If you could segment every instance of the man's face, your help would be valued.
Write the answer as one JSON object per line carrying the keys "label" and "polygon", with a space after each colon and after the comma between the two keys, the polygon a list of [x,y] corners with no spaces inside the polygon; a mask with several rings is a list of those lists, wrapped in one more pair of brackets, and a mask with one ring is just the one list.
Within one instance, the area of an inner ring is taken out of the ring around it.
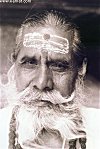
{"label": "man's face", "polygon": [[[38,27],[36,28],[29,28],[24,30],[23,33],[22,44],[21,49],[18,54],[17,59],[15,63],[15,74],[16,84],[17,88],[20,93],[16,95],[15,92],[15,98],[21,102],[16,103],[21,105],[17,118],[19,125],[17,131],[19,135],[19,142],[22,146],[22,148],[31,147],[35,147],[33,146],[38,144],[44,146],[51,146],[51,144],[57,144],[57,148],[61,148],[63,142],[63,136],[68,139],[75,137],[79,134],[79,129],[83,131],[83,127],[81,123],[81,118],[80,114],[78,110],[76,112],[77,106],[75,101],[71,102],[67,105],[61,103],[66,103],[67,99],[62,97],[70,96],[74,90],[77,77],[78,73],[78,69],[72,51],[72,36],[70,32],[66,33],[62,32],[61,30],[57,31],[54,29],[49,27],[42,28],[44,27]],[[80,120],[77,123],[73,120],[78,119]],[[76,134],[73,133],[75,128]],[[26,131],[28,135],[24,135]],[[27,122],[31,122],[28,124],[27,126]],[[63,122],[60,124],[61,120]],[[55,132],[57,132],[57,136]],[[55,105],[58,104],[58,106]],[[72,98],[73,100],[73,95]]]}
{"label": "man's face", "polygon": [[[62,96],[70,96],[73,91],[75,86],[75,82],[77,77],[77,67],[75,67],[76,64],[73,55],[71,47],[72,43],[72,37],[70,32],[66,33],[62,32],[61,30],[57,31],[55,29],[48,27],[45,28],[41,27],[34,28],[30,27],[30,28],[24,30],[22,47],[19,53],[16,61],[15,64],[16,83],[18,91],[23,91],[26,87],[30,86],[42,92],[49,91],[53,90],[54,89],[60,92]],[[59,44],[62,39],[61,47],[66,41],[67,47],[68,52],[62,53],[60,50],[56,51],[56,46],[60,47],[59,46]],[[26,39],[25,39],[28,34],[29,36],[27,40],[28,41],[29,39],[29,41],[33,39],[35,42],[32,41],[28,43],[27,44]],[[38,33],[37,36],[40,35],[40,37],[38,37],[34,36],[34,33]],[[38,38],[38,44],[36,44],[36,39],[34,38]],[[44,51],[43,46],[47,46],[45,50]],[[46,43],[44,43],[44,42],[46,38]],[[35,46],[32,45],[35,44]],[[43,37],[44,39],[41,38]]]}

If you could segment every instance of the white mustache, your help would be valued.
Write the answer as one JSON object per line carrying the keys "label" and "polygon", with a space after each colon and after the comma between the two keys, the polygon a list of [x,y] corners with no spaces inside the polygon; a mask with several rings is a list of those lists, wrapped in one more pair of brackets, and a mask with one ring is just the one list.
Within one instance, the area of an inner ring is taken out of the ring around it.
{"label": "white mustache", "polygon": [[28,87],[25,89],[25,90],[17,94],[17,100],[20,101],[24,102],[25,103],[31,103],[37,101],[44,101],[51,102],[53,104],[60,104],[65,103],[71,101],[74,97],[74,91],[72,94],[69,98],[63,97],[62,96],[59,92],[59,91],[54,90],[45,92],[41,92],[36,90],[37,89],[33,89],[33,90]]}

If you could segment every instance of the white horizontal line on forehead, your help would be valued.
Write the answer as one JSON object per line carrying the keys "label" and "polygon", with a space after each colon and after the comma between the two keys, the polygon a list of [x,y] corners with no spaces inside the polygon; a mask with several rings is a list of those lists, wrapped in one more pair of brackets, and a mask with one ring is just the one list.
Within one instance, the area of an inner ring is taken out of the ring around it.
{"label": "white horizontal line on forehead", "polygon": [[[28,38],[29,37],[39,38],[40,37],[41,38],[42,37],[42,39],[48,40],[47,39],[50,39],[52,37],[54,38],[55,37],[56,38],[65,40],[66,42],[68,42],[68,39],[64,38],[60,36],[49,34],[48,33],[47,34],[44,34],[44,35],[37,32],[33,32],[33,33],[27,33],[27,34],[25,34],[25,36],[23,37]],[[47,36],[49,36],[48,38]],[[45,36],[46,36],[46,39]],[[47,35],[47,36],[46,35]]]}
{"label": "white horizontal line on forehead", "polygon": [[[43,49],[49,51],[47,52],[52,51],[59,53],[61,53],[65,54],[69,52],[69,43],[68,39],[64,38],[60,36],[49,34],[41,34],[37,32],[32,32],[34,33],[28,33],[24,35],[24,38],[23,43],[24,47],[32,47],[38,49]],[[56,40],[60,39],[59,40],[59,41]]]}

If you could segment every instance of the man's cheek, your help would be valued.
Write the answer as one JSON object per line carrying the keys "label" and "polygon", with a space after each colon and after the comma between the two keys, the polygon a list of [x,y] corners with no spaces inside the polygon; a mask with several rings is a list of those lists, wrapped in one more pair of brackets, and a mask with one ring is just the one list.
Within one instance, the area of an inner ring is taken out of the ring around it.
{"label": "man's cheek", "polygon": [[67,77],[68,78],[66,74],[62,74],[57,73],[53,74],[53,77],[54,89],[58,90],[61,94],[65,94],[63,93],[67,91],[65,90],[68,90],[68,83],[67,79],[68,81]]}
{"label": "man's cheek", "polygon": [[56,90],[57,88],[58,92],[59,90],[62,95],[63,96],[68,96],[73,92],[74,88],[75,80],[76,76],[71,73],[65,72],[67,73],[61,74],[57,74],[54,76],[53,74],[53,80],[55,88]]}
{"label": "man's cheek", "polygon": [[21,91],[25,89],[29,84],[31,80],[31,79],[30,75],[25,73],[21,71],[22,72],[18,71],[16,73],[15,79],[16,77],[16,86],[19,92],[20,91]]}

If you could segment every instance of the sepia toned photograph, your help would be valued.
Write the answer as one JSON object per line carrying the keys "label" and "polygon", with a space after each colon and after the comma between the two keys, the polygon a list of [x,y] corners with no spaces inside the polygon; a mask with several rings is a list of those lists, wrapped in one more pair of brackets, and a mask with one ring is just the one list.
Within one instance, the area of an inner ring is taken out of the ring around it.
{"label": "sepia toned photograph", "polygon": [[0,0],[0,149],[100,149],[100,4],[99,0],[25,0]]}

